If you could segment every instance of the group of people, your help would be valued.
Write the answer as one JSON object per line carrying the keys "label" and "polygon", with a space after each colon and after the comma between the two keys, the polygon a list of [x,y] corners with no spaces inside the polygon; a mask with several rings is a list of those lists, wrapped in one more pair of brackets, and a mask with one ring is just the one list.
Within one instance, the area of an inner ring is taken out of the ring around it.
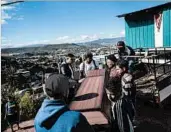
{"label": "group of people", "polygon": [[[79,112],[71,111],[68,106],[68,102],[70,95],[72,92],[71,87],[78,82],[74,80],[74,69],[72,65],[75,61],[75,56],[72,54],[68,54],[66,57],[66,62],[61,65],[59,72],[61,74],[55,73],[50,74],[45,83],[44,92],[47,98],[43,102],[36,116],[34,121],[35,125],[35,130],[38,132],[72,132],[95,132],[91,126],[88,122],[86,118]],[[134,82],[131,70],[132,59],[122,58],[125,56],[135,55],[135,52],[122,41],[119,41],[117,44],[119,59],[112,55],[107,56],[106,64],[107,80],[105,87],[105,91],[107,96],[111,103],[112,123],[112,130],[118,132],[134,132],[135,107],[136,88]],[[98,69],[99,67],[98,63],[93,59],[93,55],[89,51],[84,57],[83,61],[79,64],[80,75],[80,79],[84,79],[89,71]]]}
{"label": "group of people", "polygon": [[[89,124],[87,120],[81,113],[74,111],[69,110],[67,103],[68,102],[71,85],[71,82],[74,81],[74,71],[72,65],[75,60],[75,56],[72,54],[68,54],[66,57],[66,62],[61,65],[60,70],[60,74],[54,73],[50,75],[45,83],[44,91],[47,96],[37,114],[35,120],[35,127],[36,131],[47,132],[45,131],[71,132],[75,132],[80,131],[91,132],[95,131],[93,129]],[[125,59],[121,57],[132,55],[135,55],[135,53],[130,47],[126,46],[122,40],[117,43],[119,58],[117,58],[113,55],[107,56],[106,65],[106,69],[108,81],[106,82],[105,89],[107,96],[111,103],[112,123],[112,130],[120,132],[134,132],[135,107],[136,88],[134,82],[130,67],[132,60],[128,60],[128,58]],[[80,79],[85,78],[89,70],[97,70],[99,67],[98,63],[93,59],[93,55],[89,51],[84,57],[83,62],[81,62],[79,67],[80,73]]]}
{"label": "group of people", "polygon": [[[80,74],[80,79],[85,78],[88,71],[93,70],[99,69],[99,65],[93,58],[93,54],[91,52],[87,52],[89,53],[85,54],[83,58],[80,58],[76,59],[80,61],[78,61]],[[134,58],[130,57],[126,57],[129,56],[134,56],[135,54],[134,50],[130,47],[125,45],[126,44],[122,41],[119,41],[116,46],[117,48],[118,57],[117,59],[116,59],[115,54],[113,57],[115,57],[115,58],[114,63],[116,60],[119,59],[118,60],[123,59],[128,61],[128,68],[129,66],[128,72],[131,73],[133,72],[132,66],[134,61]],[[66,56],[66,61],[61,64],[60,69],[59,68],[60,73],[64,75],[70,79],[74,79],[74,69],[72,64],[75,62],[75,56],[73,54],[69,54],[67,55]],[[114,58],[111,58],[111,56],[109,57],[113,60]]]}
{"label": "group of people", "polygon": [[105,91],[106,89],[107,96],[111,103],[111,111],[113,119],[112,124],[112,129],[119,132],[132,132],[134,131],[135,123],[135,116],[136,112],[135,110],[136,86],[135,86],[133,77],[129,72],[129,64],[127,60],[122,59],[116,60],[116,58],[112,56],[114,55],[109,55],[107,59],[107,65],[108,77],[109,75],[108,80],[106,84]]}

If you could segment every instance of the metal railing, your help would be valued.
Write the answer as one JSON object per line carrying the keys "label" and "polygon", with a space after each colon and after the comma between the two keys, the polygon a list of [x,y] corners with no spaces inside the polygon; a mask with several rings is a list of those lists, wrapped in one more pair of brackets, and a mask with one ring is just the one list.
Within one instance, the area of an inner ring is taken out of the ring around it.
{"label": "metal railing", "polygon": [[[154,78],[156,85],[162,76],[163,77],[166,73],[167,74],[171,72],[171,48],[169,47],[160,47],[158,48],[139,48],[135,49],[135,51],[139,52],[140,56],[141,56],[141,54],[144,50],[144,52],[148,52],[147,54],[149,55],[140,57],[139,56],[139,60],[142,61],[143,59],[147,59],[147,65],[150,70],[148,71],[155,76],[154,77]],[[158,76],[157,73],[158,73],[160,72],[160,73]],[[161,72],[162,71],[164,72]]]}
{"label": "metal railing", "polygon": [[[146,63],[148,68],[148,72],[153,75],[154,75],[154,79],[156,84],[157,84],[161,77],[171,72],[171,48],[169,47],[160,47],[156,48],[138,48],[134,50],[138,55],[130,56],[121,56],[124,58],[134,58],[134,60],[138,60],[138,62],[143,62],[143,60],[147,60],[148,61],[144,63]],[[158,74],[160,69],[160,75],[157,75],[157,72]],[[147,53],[145,56],[144,52],[148,52]],[[106,60],[106,57],[105,58]],[[166,68],[167,67],[169,68]],[[161,72],[162,71],[164,72]]]}

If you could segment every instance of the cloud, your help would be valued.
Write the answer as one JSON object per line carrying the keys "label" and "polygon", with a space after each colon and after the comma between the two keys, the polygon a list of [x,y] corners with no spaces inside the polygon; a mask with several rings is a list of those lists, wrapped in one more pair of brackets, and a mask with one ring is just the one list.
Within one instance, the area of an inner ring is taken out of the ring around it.
{"label": "cloud", "polygon": [[13,18],[9,15],[10,14],[5,11],[9,10],[13,9],[13,8],[9,6],[8,8],[6,7],[2,7],[1,10],[1,24],[7,24],[7,20]]}
{"label": "cloud", "polygon": [[45,42],[49,42],[49,40],[43,40],[42,42],[47,43]]}
{"label": "cloud", "polygon": [[[1,8],[1,24],[7,24],[7,21],[13,18],[14,15],[15,17],[15,12],[9,13],[7,12],[11,10],[13,11],[17,10],[16,9],[17,4],[13,5],[3,6]],[[7,1],[1,1],[1,4],[7,3]],[[16,20],[23,20],[23,17],[20,17]]]}
{"label": "cloud", "polygon": [[1,0],[1,4],[3,4],[7,3],[7,1]]}
{"label": "cloud", "polygon": [[125,30],[122,30],[120,33],[120,35],[125,36]]}
{"label": "cloud", "polygon": [[15,8],[14,6],[3,6],[2,5],[1,10],[11,10]]}
{"label": "cloud", "polygon": [[89,38],[89,36],[87,35],[82,35],[80,36],[82,40],[85,40]]}
{"label": "cloud", "polygon": [[96,34],[92,35],[81,35],[80,37],[81,39],[79,40],[85,41],[83,40],[90,41],[96,39],[98,39],[100,37]]}
{"label": "cloud", "polygon": [[[11,43],[13,41],[6,42],[9,46],[10,44],[12,48],[13,47],[19,47],[32,45],[37,44],[55,44],[70,43],[82,43],[95,40],[101,38],[99,34],[93,34],[89,35],[81,35],[72,37],[70,36],[65,35],[67,36],[60,36],[53,40],[36,40],[29,42],[25,42],[18,44],[20,43],[18,43],[11,45]],[[3,40],[5,38],[4,36]],[[5,43],[5,41],[3,42]]]}
{"label": "cloud", "polygon": [[12,41],[7,38],[3,36],[2,35],[1,40],[2,44],[5,44],[10,42]]}
{"label": "cloud", "polygon": [[34,41],[29,42],[25,43],[22,43],[14,45],[13,47],[20,47],[33,45],[40,44],[49,44],[50,40],[36,40]]}
{"label": "cloud", "polygon": [[59,37],[55,40],[64,40],[69,39],[69,36],[61,36],[63,37]]}
{"label": "cloud", "polygon": [[13,47],[13,45],[11,41],[12,40],[10,40],[7,38],[3,36],[1,38],[1,46],[2,48],[6,48]]}
{"label": "cloud", "polygon": [[69,36],[64,36],[58,37],[55,41],[51,41],[51,44],[55,44],[68,43],[79,43],[84,42],[91,41],[95,40],[99,38],[99,35],[95,34],[91,35],[81,35],[73,37]]}
{"label": "cloud", "polygon": [[125,35],[125,30],[123,30],[118,34],[109,34],[109,37],[112,38],[124,37]]}
{"label": "cloud", "polygon": [[40,44],[45,44],[49,42],[51,40],[36,40],[32,42],[29,42],[27,45]]}
{"label": "cloud", "polygon": [[4,20],[1,20],[1,24],[6,24],[8,23]]}

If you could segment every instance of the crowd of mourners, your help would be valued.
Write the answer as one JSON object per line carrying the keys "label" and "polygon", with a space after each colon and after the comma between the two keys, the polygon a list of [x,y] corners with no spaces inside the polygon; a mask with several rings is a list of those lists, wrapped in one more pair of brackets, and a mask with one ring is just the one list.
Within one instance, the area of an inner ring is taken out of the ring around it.
{"label": "crowd of mourners", "polygon": [[[43,102],[34,120],[35,125],[35,130],[38,132],[93,132],[94,130],[88,122],[86,118],[79,112],[71,111],[68,106],[70,100],[74,95],[76,91],[76,85],[81,83],[86,77],[88,71],[93,70],[99,69],[99,65],[93,58],[93,54],[89,51],[84,57],[78,59],[79,69],[79,81],[74,79],[74,71],[73,64],[75,61],[75,56],[72,54],[68,54],[66,57],[66,61],[60,66],[59,73],[54,73],[50,74],[45,82],[44,92],[47,97]],[[131,56],[135,55],[134,50],[130,47],[125,45],[124,41],[119,41],[116,45],[118,52],[118,58],[113,54],[107,56],[105,69],[107,74],[108,81],[106,82],[105,89],[107,96],[111,103],[112,123],[112,131],[117,132],[134,132],[134,128],[136,125],[135,115],[136,115],[135,107],[136,101],[136,88],[132,74],[133,70],[131,67],[134,61],[134,60],[126,56]],[[8,102],[6,105],[6,117],[13,132],[13,123],[16,118],[17,112],[17,107],[10,96]]]}

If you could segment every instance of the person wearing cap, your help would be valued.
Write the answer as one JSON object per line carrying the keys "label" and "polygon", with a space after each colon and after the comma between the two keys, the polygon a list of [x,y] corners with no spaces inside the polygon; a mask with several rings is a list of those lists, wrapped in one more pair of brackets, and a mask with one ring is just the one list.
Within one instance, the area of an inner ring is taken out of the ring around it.
{"label": "person wearing cap", "polygon": [[[135,55],[135,51],[129,46],[125,45],[125,42],[123,41],[118,41],[117,45],[116,45],[118,53],[120,59],[124,57],[122,56],[134,56]],[[124,59],[128,60],[129,64],[129,72],[132,73],[133,71],[132,67],[134,60],[134,58],[132,58],[128,57]]]}
{"label": "person wearing cap", "polygon": [[66,103],[67,101],[69,90],[69,82],[67,78],[63,75],[54,73],[49,76],[45,84],[44,91],[44,92],[47,97],[43,102],[35,118],[34,123],[36,132],[94,132],[94,131],[86,119],[80,112],[72,111],[69,109]]}
{"label": "person wearing cap", "polygon": [[99,64],[94,60],[93,59],[93,54],[90,52],[88,52],[84,57],[85,61],[83,61],[80,65],[80,79],[84,78],[86,75],[88,71],[93,70],[99,69]]}

